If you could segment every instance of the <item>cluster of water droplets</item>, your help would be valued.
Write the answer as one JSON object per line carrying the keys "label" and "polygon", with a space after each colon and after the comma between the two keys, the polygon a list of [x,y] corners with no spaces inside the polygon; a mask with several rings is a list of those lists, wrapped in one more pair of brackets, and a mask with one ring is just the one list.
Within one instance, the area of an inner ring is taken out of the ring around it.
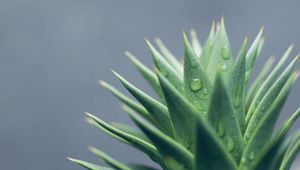
{"label": "cluster of water droplets", "polygon": [[[190,89],[194,92],[195,92],[197,96],[201,99],[207,99],[208,95],[208,91],[204,86],[203,82],[202,81],[198,76],[197,78],[193,78],[190,83]],[[192,69],[196,69],[197,68],[199,64],[197,60],[197,58],[193,58],[189,61],[191,62],[191,67]]]}
{"label": "cluster of water droplets", "polygon": [[[224,47],[222,47],[221,50],[221,57],[225,60],[229,60],[231,58],[230,54],[228,50],[228,48]],[[226,63],[224,63],[221,67],[221,68],[223,71],[227,71],[228,69],[228,67]]]}
{"label": "cluster of water droplets", "polygon": [[234,150],[234,145],[235,145],[233,140],[232,139],[232,138],[227,135],[226,136],[226,131],[224,123],[221,121],[219,121],[216,125],[216,130],[218,137],[222,139],[225,143],[225,146],[228,151],[231,152]]}

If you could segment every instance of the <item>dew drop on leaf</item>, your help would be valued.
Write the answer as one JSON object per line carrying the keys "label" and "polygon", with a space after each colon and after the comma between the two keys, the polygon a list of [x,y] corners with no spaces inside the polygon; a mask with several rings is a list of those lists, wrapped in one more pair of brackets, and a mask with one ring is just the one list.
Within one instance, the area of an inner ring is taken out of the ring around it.
{"label": "dew drop on leaf", "polygon": [[197,68],[198,64],[198,60],[197,62],[196,58],[192,58],[191,61],[191,67],[193,68]]}
{"label": "dew drop on leaf", "polygon": [[207,99],[208,95],[208,90],[205,88],[204,88],[198,93],[197,93],[199,97],[199,98],[205,100],[203,99]]}
{"label": "dew drop on leaf", "polygon": [[252,161],[254,158],[255,157],[254,152],[250,152],[249,159],[250,160]]}
{"label": "dew drop on leaf", "polygon": [[223,64],[221,68],[222,68],[223,71],[227,71],[227,65],[225,64]]}
{"label": "dew drop on leaf", "polygon": [[234,147],[234,141],[228,136],[227,135],[226,143],[226,147],[229,152],[233,151]]}
{"label": "dew drop on leaf", "polygon": [[192,79],[192,80],[190,84],[190,87],[192,91],[196,91],[195,92],[200,90],[202,85],[201,82],[201,80],[197,78],[196,78]]}
{"label": "dew drop on leaf", "polygon": [[234,107],[236,108],[240,105],[240,101],[239,97],[234,97],[233,100]]}

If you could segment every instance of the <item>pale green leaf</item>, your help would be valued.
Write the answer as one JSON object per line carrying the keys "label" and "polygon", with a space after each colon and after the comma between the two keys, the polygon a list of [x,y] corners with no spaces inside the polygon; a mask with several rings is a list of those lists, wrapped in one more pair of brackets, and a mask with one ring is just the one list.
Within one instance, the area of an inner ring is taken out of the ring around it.
{"label": "pale green leaf", "polygon": [[129,58],[142,75],[147,81],[154,90],[159,97],[160,97],[161,101],[164,101],[164,97],[161,90],[158,80],[154,72],[148,68],[142,63],[133,55],[129,52],[125,52],[125,55],[129,57]]}
{"label": "pale green leaf", "polygon": [[96,165],[91,163],[76,159],[70,158],[68,158],[69,160],[89,170],[113,170],[113,169],[101,166]]}
{"label": "pale green leaf", "polygon": [[246,110],[248,110],[250,105],[253,100],[255,96],[255,94],[258,94],[258,91],[259,89],[262,85],[269,73],[271,69],[273,64],[274,64],[275,59],[274,57],[270,57],[266,62],[264,65],[264,66],[257,77],[254,81],[251,86],[247,92],[246,103]]}
{"label": "pale green leaf", "polygon": [[292,140],[285,155],[279,170],[290,170],[291,167],[297,156],[299,155],[300,151],[300,131],[299,131],[292,135]]}
{"label": "pale green leaf", "polygon": [[99,84],[103,87],[109,91],[120,100],[134,110],[145,118],[150,121],[152,120],[152,118],[144,107],[135,101],[131,99],[125,95],[123,94],[118,90],[106,82],[104,81],[99,81]]}
{"label": "pale green leaf", "polygon": [[[247,142],[249,138],[253,135],[253,132],[257,129],[257,125],[260,124],[263,117],[266,116],[265,112],[271,107],[274,102],[274,99],[278,97],[285,96],[286,96],[291,88],[295,81],[293,78],[289,78],[292,73],[297,60],[298,60],[298,57],[296,57],[279,77],[270,88],[257,107],[247,127],[245,134],[244,140]],[[281,109],[284,103],[284,101],[282,104],[278,106],[277,110]],[[272,132],[274,126],[270,126],[270,131]],[[269,125],[271,125],[271,123],[270,122]],[[274,123],[276,122],[271,122]]]}
{"label": "pale green leaf", "polygon": [[246,68],[245,83],[247,84],[251,76],[253,69],[255,63],[257,58],[259,55],[261,49],[263,45],[264,41],[262,38],[262,36],[264,28],[262,27],[259,32],[251,46],[248,51],[246,57]]}
{"label": "pale green leaf", "polygon": [[194,50],[197,57],[200,57],[202,51],[202,47],[200,41],[198,39],[196,31],[193,29],[190,31],[191,41],[191,45],[193,49]]}
{"label": "pale green leaf", "polygon": [[245,97],[245,83],[244,85],[245,77],[245,57],[247,50],[247,43],[248,41],[247,36],[243,42],[241,49],[234,64],[233,69],[232,69],[229,81],[229,85],[227,85],[227,88],[230,89],[230,93],[228,94],[232,95],[228,98],[231,98],[234,108],[236,118],[238,121],[240,128],[241,132],[243,132],[245,127],[245,105],[244,101]]}
{"label": "pale green leaf", "polygon": [[114,159],[103,152],[91,146],[90,145],[89,150],[101,159],[107,164],[117,170],[133,170],[130,168],[126,165]]}
{"label": "pale green leaf", "polygon": [[231,70],[233,63],[232,55],[231,51],[230,42],[229,42],[225,27],[223,17],[220,24],[219,32],[218,30],[214,43],[214,46],[212,52],[211,57],[208,64],[207,71],[209,73],[209,77],[210,77],[212,81],[214,81],[217,71],[217,70],[221,70],[225,73],[223,74],[229,74],[229,70]]}
{"label": "pale green leaf", "polygon": [[178,73],[182,75],[183,71],[183,68],[181,64],[171,51],[169,50],[161,40],[162,39],[156,38],[155,41],[159,49],[159,50],[164,58]]}
{"label": "pale green leaf", "polygon": [[204,45],[202,52],[200,56],[200,62],[203,66],[205,70],[207,69],[210,58],[211,60],[212,51],[214,47],[215,37],[215,23],[213,22],[209,35]]}
{"label": "pale green leaf", "polygon": [[162,104],[134,86],[117,73],[115,71],[114,73],[118,78],[124,86],[147,110],[154,120],[156,126],[165,133],[170,136],[173,137],[173,132],[171,122],[168,111],[167,107]]}
{"label": "pale green leaf", "polygon": [[151,52],[154,62],[155,65],[158,70],[173,84],[175,88],[181,92],[182,92],[183,83],[182,76],[166,61],[163,57],[151,44],[147,39],[146,41],[148,46]]}
{"label": "pale green leaf", "polygon": [[265,80],[257,92],[250,105],[247,114],[246,119],[246,123],[247,125],[250,121],[254,113],[261,101],[273,85],[276,80],[276,79],[280,73],[281,70],[283,69],[285,61],[286,61],[290,54],[292,49],[292,46],[290,46],[284,54],[278,63],[270,74]]}
{"label": "pale green leaf", "polygon": [[91,114],[87,113],[86,113],[88,117],[96,122],[97,124],[90,122],[93,125],[99,128],[98,126],[100,126],[100,129],[103,128],[116,136],[127,143],[146,153],[152,159],[157,161],[161,159],[160,155],[158,155],[158,152],[156,148],[150,143],[142,139],[137,136],[134,136],[121,130],[117,129],[110,125],[105,122],[99,118]]}
{"label": "pale green leaf", "polygon": [[[253,129],[253,131],[246,131],[244,136],[244,140],[248,142],[245,144],[247,144],[243,154],[243,160],[241,166],[245,167],[249,167],[253,162],[253,159],[257,158],[256,157],[256,155],[260,155],[261,153],[261,148],[263,148],[271,139],[272,134],[274,127],[279,115],[281,109],[285,101],[292,86],[294,85],[295,81],[295,76],[292,76],[283,87],[278,95],[275,99],[274,102],[269,109],[265,111],[263,117],[259,118],[262,120],[256,122],[255,127],[254,124],[249,123],[249,127],[251,125]],[[279,142],[285,137],[286,133],[281,133],[284,135],[278,135],[276,138]]]}
{"label": "pale green leaf", "polygon": [[184,83],[185,95],[189,100],[196,108],[202,112],[206,112],[208,108],[209,102],[209,92],[211,91],[212,85],[212,84],[201,64],[200,62],[199,64],[198,58],[195,53],[187,39],[186,35],[184,34],[183,33],[184,45],[185,49],[184,68]]}

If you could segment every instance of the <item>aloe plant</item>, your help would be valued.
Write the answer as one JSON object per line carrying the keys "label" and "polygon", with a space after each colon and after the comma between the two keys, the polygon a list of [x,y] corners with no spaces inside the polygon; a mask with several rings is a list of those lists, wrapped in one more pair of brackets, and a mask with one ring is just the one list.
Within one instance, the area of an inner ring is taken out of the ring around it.
{"label": "aloe plant", "polygon": [[[262,28],[248,49],[248,37],[245,38],[236,57],[232,54],[223,19],[219,23],[213,25],[203,48],[198,40],[195,31],[191,31],[190,41],[183,32],[184,56],[184,63],[179,62],[160,40],[156,39],[158,50],[147,40],[146,41],[152,55],[155,66],[154,72],[149,69],[130,53],[125,53],[157,94],[158,99],[152,97],[136,87],[114,70],[113,73],[136,100],[128,97],[106,82],[100,81],[101,85],[122,101],[124,109],[139,129],[120,123],[109,124],[90,113],[86,113],[87,122],[114,138],[138,149],[147,155],[164,170],[289,170],[300,149],[300,130],[288,135],[289,130],[300,115],[300,109],[296,110],[278,129],[274,129],[282,108],[292,87],[299,75],[294,69],[298,59],[298,55],[285,67],[286,62],[292,50],[292,46],[284,53],[277,64],[273,66],[274,58],[269,59],[250,87],[248,87],[255,63],[262,49],[264,41]],[[152,170],[157,169],[138,164],[128,164],[119,162],[94,147],[90,147],[91,151],[105,162],[110,168],[104,167],[79,160],[70,158],[70,160],[90,170]]]}

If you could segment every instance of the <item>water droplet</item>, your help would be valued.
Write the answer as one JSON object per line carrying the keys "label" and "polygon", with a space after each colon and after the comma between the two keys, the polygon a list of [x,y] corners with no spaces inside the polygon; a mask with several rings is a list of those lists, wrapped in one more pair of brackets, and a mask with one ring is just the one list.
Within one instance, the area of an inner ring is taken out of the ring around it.
{"label": "water droplet", "polygon": [[191,90],[197,92],[195,91],[199,91],[201,89],[202,83],[201,85],[201,80],[197,78],[193,79],[192,80],[190,86]]}
{"label": "water droplet", "polygon": [[198,93],[197,93],[200,99],[207,99],[208,95],[208,90],[205,88],[204,88]]}
{"label": "water droplet", "polygon": [[235,108],[236,108],[240,105],[240,101],[239,96],[238,98],[237,96],[233,98],[233,103]]}
{"label": "water droplet", "polygon": [[221,55],[224,60],[226,60],[230,59],[230,55],[226,47],[222,47],[221,50]]}
{"label": "water droplet", "polygon": [[223,137],[225,134],[225,127],[223,122],[221,120],[217,125],[217,130],[216,128],[217,132],[217,133],[219,137]]}
{"label": "water droplet", "polygon": [[169,75],[169,72],[165,69],[161,67],[159,71],[166,77],[170,76]]}
{"label": "water droplet", "polygon": [[196,58],[192,58],[191,61],[191,67],[193,68],[197,68],[198,64],[198,62]]}
{"label": "water droplet", "polygon": [[247,160],[244,156],[243,158],[242,156],[241,161],[243,164],[247,162]]}
{"label": "water droplet", "polygon": [[226,143],[226,147],[229,152],[233,151],[234,147],[234,141],[228,136],[227,135]]}
{"label": "water droplet", "polygon": [[265,111],[265,107],[263,106],[262,105],[261,111]]}
{"label": "water droplet", "polygon": [[250,152],[249,159],[249,160],[253,160],[255,157],[254,152]]}
{"label": "water droplet", "polygon": [[227,71],[227,65],[225,64],[222,65],[222,70],[225,71]]}

